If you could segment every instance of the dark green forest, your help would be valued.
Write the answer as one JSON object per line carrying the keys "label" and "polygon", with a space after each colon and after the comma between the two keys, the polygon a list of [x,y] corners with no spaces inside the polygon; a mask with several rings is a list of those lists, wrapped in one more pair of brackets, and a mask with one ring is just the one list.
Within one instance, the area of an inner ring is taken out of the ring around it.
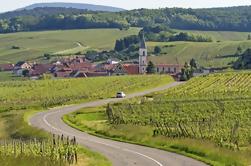
{"label": "dark green forest", "polygon": [[159,25],[170,28],[192,30],[235,31],[251,31],[251,6],[242,6],[240,7],[217,8],[205,9],[191,9],[175,8],[153,9],[140,9],[115,13],[107,12],[97,12],[77,9],[69,8],[38,8],[30,10],[25,10],[9,12],[0,14],[0,33],[6,33],[24,31],[50,30],[61,29],[73,29],[96,28],[113,28],[126,29],[130,27],[150,27]]}
{"label": "dark green forest", "polygon": [[251,69],[251,49],[247,49],[245,52],[240,55],[239,56],[238,60],[235,62],[234,63],[233,67],[236,69]]}

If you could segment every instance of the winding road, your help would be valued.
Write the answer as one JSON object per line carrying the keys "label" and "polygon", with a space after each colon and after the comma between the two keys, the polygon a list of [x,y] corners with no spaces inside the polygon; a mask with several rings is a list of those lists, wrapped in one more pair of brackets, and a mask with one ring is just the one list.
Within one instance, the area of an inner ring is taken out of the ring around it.
{"label": "winding road", "polygon": [[[47,131],[52,133],[61,135],[62,134],[71,137],[75,136],[79,144],[84,146],[94,151],[96,151],[104,155],[111,161],[114,166],[202,166],[207,165],[196,160],[180,155],[157,149],[126,143],[105,139],[93,136],[70,127],[63,122],[62,117],[64,115],[83,108],[101,106],[111,102],[118,102],[124,99],[118,99],[114,98],[112,99],[107,99],[75,105],[52,109],[47,112],[42,112],[35,115],[29,121],[30,125]],[[127,99],[148,94],[154,92],[165,90],[172,87],[182,84],[181,82],[175,82],[167,85],[142,92],[134,93],[127,96]]]}

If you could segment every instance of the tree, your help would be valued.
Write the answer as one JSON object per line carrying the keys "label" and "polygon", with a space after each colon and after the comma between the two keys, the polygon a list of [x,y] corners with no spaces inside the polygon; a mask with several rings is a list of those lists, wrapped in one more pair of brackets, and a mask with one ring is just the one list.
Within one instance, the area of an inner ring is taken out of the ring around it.
{"label": "tree", "polygon": [[44,56],[45,59],[48,60],[51,58],[51,54],[47,53],[45,53]]}
{"label": "tree", "polygon": [[29,75],[29,71],[30,70],[26,69],[22,71],[22,75],[25,77],[28,77]]}
{"label": "tree", "polygon": [[238,46],[236,53],[236,55],[241,55],[243,51],[242,47],[240,46]]}
{"label": "tree", "polygon": [[191,59],[189,64],[186,62],[185,61],[184,68],[182,68],[181,73],[180,81],[186,81],[193,77],[193,74],[196,68],[197,70],[198,66],[195,60],[193,59]]}
{"label": "tree", "polygon": [[198,69],[198,65],[195,59],[193,57],[190,61],[190,64],[191,68],[196,69]]}
{"label": "tree", "polygon": [[180,81],[187,81],[188,80],[186,72],[186,69],[184,68],[181,69],[181,74]]}
{"label": "tree", "polygon": [[157,46],[154,48],[154,53],[158,55],[159,54],[161,53],[161,47]]}
{"label": "tree", "polygon": [[251,40],[251,34],[248,35],[248,40]]}
{"label": "tree", "polygon": [[116,40],[116,42],[114,50],[118,52],[124,50],[125,48],[125,44],[123,39],[119,39],[121,40]]}
{"label": "tree", "polygon": [[152,61],[151,60],[148,64],[147,68],[146,69],[146,70],[148,74],[152,74],[156,73],[156,68]]}

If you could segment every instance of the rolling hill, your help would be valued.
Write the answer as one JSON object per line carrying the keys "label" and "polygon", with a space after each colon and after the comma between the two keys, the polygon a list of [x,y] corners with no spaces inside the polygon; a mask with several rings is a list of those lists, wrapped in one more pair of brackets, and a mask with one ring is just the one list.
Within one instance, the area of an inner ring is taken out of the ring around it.
{"label": "rolling hill", "polygon": [[100,11],[115,12],[124,11],[125,9],[115,7],[107,6],[97,5],[81,3],[68,3],[58,2],[56,3],[38,3],[30,5],[20,9],[18,10],[22,10],[24,9],[29,10],[37,8],[51,7],[58,8],[70,8],[81,9],[93,11]]}
{"label": "rolling hill", "polygon": [[[138,34],[139,30],[138,28],[131,28],[126,31],[121,31],[117,29],[97,29],[75,30],[53,31],[29,32],[24,32],[8,34],[0,34],[0,64],[9,62],[14,63],[21,60],[32,60],[36,59],[43,57],[44,53],[69,53],[73,54],[87,49],[104,50],[110,50],[114,48],[115,43],[116,39],[119,39],[126,36]],[[18,46],[20,49],[13,49],[12,46]]]}

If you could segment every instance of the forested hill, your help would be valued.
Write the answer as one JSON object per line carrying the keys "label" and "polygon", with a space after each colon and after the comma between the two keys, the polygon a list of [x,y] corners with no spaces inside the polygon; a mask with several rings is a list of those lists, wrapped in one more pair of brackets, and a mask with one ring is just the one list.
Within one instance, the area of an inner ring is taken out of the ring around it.
{"label": "forested hill", "polygon": [[153,9],[140,9],[128,11],[116,12],[100,12],[69,8],[37,8],[29,10],[24,10],[5,13],[0,15],[0,33],[23,31],[43,30],[60,29],[90,28],[116,28],[125,29],[130,27],[130,26],[145,27],[160,25],[172,28],[192,30],[211,30],[216,31],[220,30],[229,31],[251,31],[251,6],[242,6],[240,7],[217,8],[205,9],[191,9],[175,8]]}

